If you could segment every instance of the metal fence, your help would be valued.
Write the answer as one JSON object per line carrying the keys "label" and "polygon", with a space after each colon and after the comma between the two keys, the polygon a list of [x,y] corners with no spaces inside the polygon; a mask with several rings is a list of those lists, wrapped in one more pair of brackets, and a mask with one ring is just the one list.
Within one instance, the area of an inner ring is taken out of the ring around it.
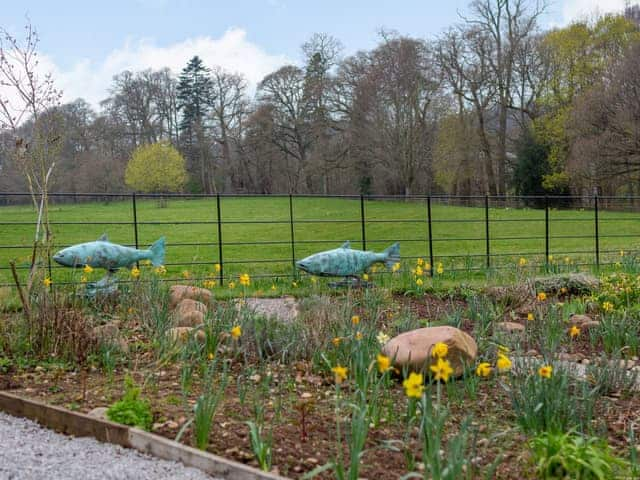
{"label": "metal fence", "polygon": [[[49,193],[50,219],[56,249],[97,238],[104,230],[113,230],[112,241],[137,248],[150,243],[154,234],[163,233],[168,237],[167,267],[175,272],[182,268],[194,269],[193,279],[209,278],[203,273],[217,263],[216,279],[222,283],[250,266],[255,277],[297,277],[295,261],[315,251],[331,248],[350,239],[356,248],[379,250],[384,244],[399,241],[403,247],[403,259],[424,258],[432,267],[438,262],[448,262],[447,271],[513,268],[516,258],[526,257],[531,265],[550,263],[554,255],[571,259],[571,264],[600,266],[616,263],[618,257],[636,249],[635,239],[640,238],[640,197],[561,197],[443,196],[277,195],[238,195]],[[9,285],[9,260],[18,258],[18,269],[26,271],[29,267],[26,257],[31,249],[36,213],[28,193],[0,193],[0,287]],[[62,267],[49,263],[49,274],[54,282]],[[73,282],[62,278],[57,284]],[[166,280],[176,280],[181,277],[170,276]]]}

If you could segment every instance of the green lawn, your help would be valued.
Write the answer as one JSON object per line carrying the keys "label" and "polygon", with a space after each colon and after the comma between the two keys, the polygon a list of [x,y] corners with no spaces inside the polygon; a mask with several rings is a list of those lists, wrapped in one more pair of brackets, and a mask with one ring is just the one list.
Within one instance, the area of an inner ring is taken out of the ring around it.
{"label": "green lawn", "polygon": [[[354,199],[300,197],[293,200],[295,255],[291,247],[291,230],[288,197],[221,198],[223,255],[225,276],[249,271],[254,277],[263,274],[292,274],[292,257],[299,259],[314,252],[335,247],[350,239],[354,248],[362,248],[360,200]],[[216,199],[171,199],[163,209],[152,199],[137,201],[139,245],[145,247],[164,234],[167,238],[167,267],[170,277],[180,277],[185,270],[193,276],[203,276],[212,272],[214,264],[219,262]],[[485,267],[485,208],[444,205],[434,202],[432,208],[433,252],[435,262],[443,262],[445,269]],[[113,242],[132,245],[135,240],[131,200],[106,203],[54,204],[50,208],[55,242],[59,246],[95,240],[105,231]],[[398,239],[403,258],[428,257],[427,209],[425,201],[367,200],[365,204],[367,249],[380,250]],[[543,263],[545,250],[544,210],[491,208],[489,212],[492,266],[515,266],[520,257],[525,257],[530,265]],[[593,210],[550,210],[550,250],[555,262],[564,263],[567,257],[573,263],[594,263],[594,214]],[[28,265],[36,213],[30,206],[0,207],[0,284],[10,283],[9,261],[14,258],[24,270]],[[620,257],[619,250],[632,253],[639,247],[640,213],[601,210],[599,219],[601,262],[617,262]],[[54,266],[53,281],[68,279],[68,271]]]}

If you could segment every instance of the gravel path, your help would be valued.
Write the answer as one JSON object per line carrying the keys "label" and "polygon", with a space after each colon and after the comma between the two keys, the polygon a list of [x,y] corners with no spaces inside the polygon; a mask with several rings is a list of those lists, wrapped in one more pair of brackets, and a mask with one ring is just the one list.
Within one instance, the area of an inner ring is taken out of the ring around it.
{"label": "gravel path", "polygon": [[0,480],[29,480],[34,479],[63,480],[167,480],[171,479],[190,480],[212,480],[212,478],[199,470],[188,468],[180,464],[159,459],[141,454],[137,451],[99,442],[93,439],[68,437],[43,428],[31,421],[10,416],[0,412]]}

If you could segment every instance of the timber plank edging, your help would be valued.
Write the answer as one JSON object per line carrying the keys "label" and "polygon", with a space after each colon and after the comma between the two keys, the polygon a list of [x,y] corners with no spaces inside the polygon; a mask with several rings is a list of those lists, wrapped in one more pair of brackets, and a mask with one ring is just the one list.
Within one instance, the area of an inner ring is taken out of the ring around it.
{"label": "timber plank edging", "polygon": [[178,462],[190,467],[196,468],[210,475],[230,480],[286,480],[284,477],[261,471],[252,467],[183,445],[155,434],[109,421],[98,419],[82,413],[74,412],[61,407],[46,404],[40,401],[28,399],[6,392],[0,391],[0,410],[11,415],[32,420],[45,427],[67,435],[78,437],[92,437],[104,443],[115,444],[160,458]]}

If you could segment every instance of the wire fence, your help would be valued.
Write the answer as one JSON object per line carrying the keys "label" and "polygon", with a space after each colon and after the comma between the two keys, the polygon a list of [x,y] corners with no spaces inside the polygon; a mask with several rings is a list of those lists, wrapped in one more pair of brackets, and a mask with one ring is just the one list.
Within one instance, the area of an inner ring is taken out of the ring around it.
{"label": "wire fence", "polygon": [[[396,241],[400,241],[403,260],[423,258],[432,266],[443,263],[448,271],[475,271],[512,268],[521,260],[532,266],[557,262],[580,266],[600,267],[620,262],[620,256],[633,255],[640,237],[640,197],[496,196],[449,196],[271,195],[243,195],[49,193],[49,216],[55,249],[94,240],[106,232],[112,242],[143,249],[163,234],[167,239],[166,280],[215,278],[222,284],[242,272],[251,271],[254,278],[297,277],[295,262],[309,254],[335,247],[350,239],[353,247],[378,251]],[[0,286],[11,285],[9,261],[17,261],[18,269],[23,275],[29,270],[37,213],[29,193],[0,193]],[[48,262],[48,276],[58,284],[78,282],[65,268]]]}

